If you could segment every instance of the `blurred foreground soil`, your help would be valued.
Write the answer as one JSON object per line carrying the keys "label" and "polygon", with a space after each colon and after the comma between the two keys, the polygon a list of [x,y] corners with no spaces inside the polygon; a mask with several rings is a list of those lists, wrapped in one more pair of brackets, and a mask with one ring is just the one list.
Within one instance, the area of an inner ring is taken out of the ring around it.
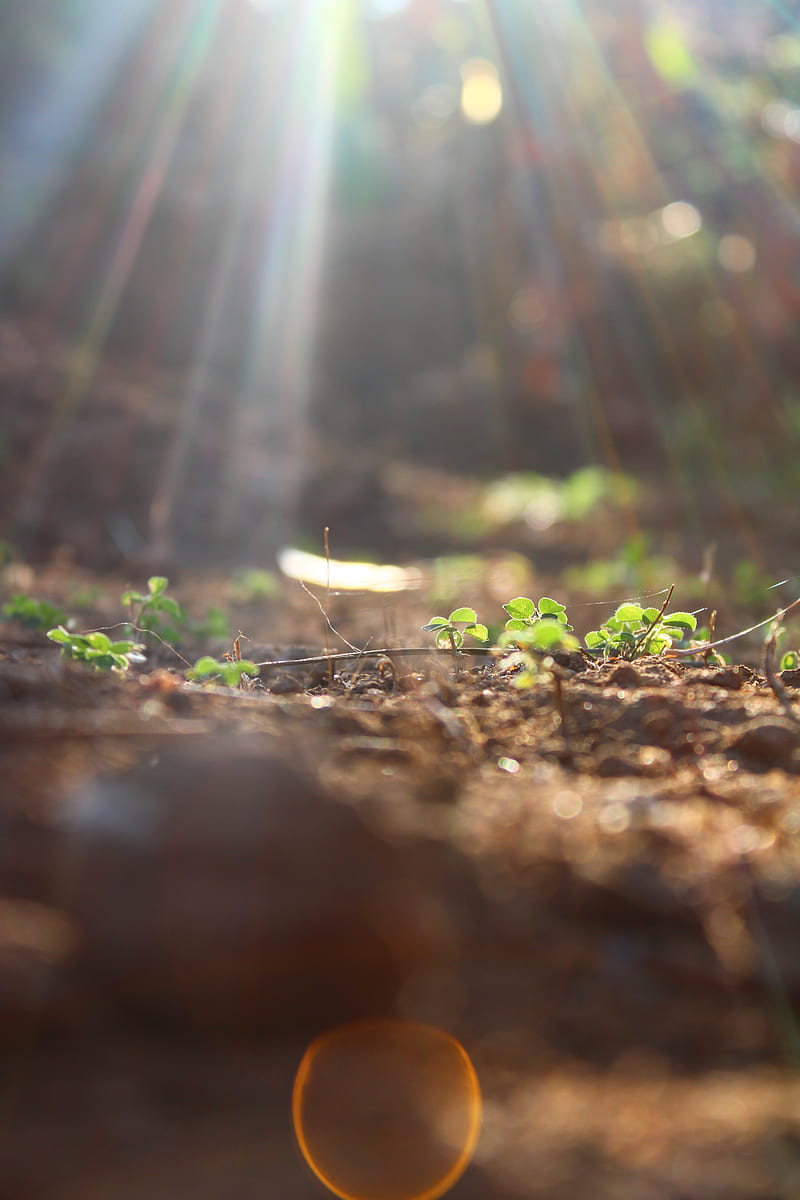
{"label": "blurred foreground soil", "polygon": [[[296,1150],[289,1114],[293,1074],[312,1037],[344,1020],[388,1014],[430,1022],[458,1036],[474,1062],[485,1098],[484,1124],[474,1163],[451,1192],[462,1200],[776,1200],[800,1195],[800,1042],[796,1014],[800,998],[800,734],[797,673],[785,672],[786,706],[751,668],[697,667],[655,660],[598,666],[575,657],[525,692],[492,660],[466,659],[456,679],[448,655],[267,668],[248,691],[188,685],[157,646],[140,672],[123,679],[66,662],[44,639],[7,623],[0,644],[0,1038],[3,1055],[0,1196],[22,1200],[203,1200],[273,1196],[304,1200],[323,1194]],[[256,660],[299,656],[310,629],[288,595],[273,602],[269,642],[246,647]],[[386,610],[366,629],[362,602],[338,599],[337,627],[385,639]]]}

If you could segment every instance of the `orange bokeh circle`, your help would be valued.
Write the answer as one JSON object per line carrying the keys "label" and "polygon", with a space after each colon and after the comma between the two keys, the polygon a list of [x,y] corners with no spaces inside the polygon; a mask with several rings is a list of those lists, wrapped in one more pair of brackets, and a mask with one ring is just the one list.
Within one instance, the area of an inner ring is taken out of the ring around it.
{"label": "orange bokeh circle", "polygon": [[292,1101],[293,1126],[304,1157],[319,1179],[342,1200],[436,1200],[458,1180],[472,1157],[480,1129],[482,1106],[478,1079],[467,1053],[456,1039],[431,1025],[387,1019],[353,1022],[326,1032],[306,1050],[295,1079]]}

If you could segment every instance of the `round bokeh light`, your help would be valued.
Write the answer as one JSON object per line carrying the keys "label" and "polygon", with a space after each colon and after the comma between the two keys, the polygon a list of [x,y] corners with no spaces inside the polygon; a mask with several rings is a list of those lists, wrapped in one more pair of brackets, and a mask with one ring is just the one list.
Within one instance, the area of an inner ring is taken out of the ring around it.
{"label": "round bokeh light", "polygon": [[482,1104],[479,1083],[467,1053],[456,1039],[434,1027],[420,1023],[389,1019],[358,1022],[337,1027],[323,1035],[306,1050],[295,1080],[292,1102],[294,1129],[304,1157],[319,1179],[342,1200],[436,1200],[458,1180],[472,1157],[480,1128]]}

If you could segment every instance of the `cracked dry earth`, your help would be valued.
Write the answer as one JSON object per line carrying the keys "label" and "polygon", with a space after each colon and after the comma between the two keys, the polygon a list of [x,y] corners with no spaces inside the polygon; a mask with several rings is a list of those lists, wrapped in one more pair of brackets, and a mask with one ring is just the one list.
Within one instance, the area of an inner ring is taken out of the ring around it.
{"label": "cracked dry earth", "polygon": [[786,705],[748,668],[697,668],[651,659],[633,665],[572,662],[523,693],[494,663],[466,669],[458,682],[440,662],[389,663],[333,680],[266,672],[258,690],[200,689],[161,669],[129,680],[93,674],[47,650],[7,650],[0,664],[0,1017],[3,1058],[0,1194],[5,1200],[208,1200],[259,1197],[310,1200],[324,1193],[298,1154],[288,1115],[293,1073],[311,1038],[341,1021],[384,1013],[424,1020],[456,1034],[472,1058],[484,1093],[484,1122],[474,1161],[450,1194],[462,1200],[792,1200],[800,1194],[800,678],[785,672]]}

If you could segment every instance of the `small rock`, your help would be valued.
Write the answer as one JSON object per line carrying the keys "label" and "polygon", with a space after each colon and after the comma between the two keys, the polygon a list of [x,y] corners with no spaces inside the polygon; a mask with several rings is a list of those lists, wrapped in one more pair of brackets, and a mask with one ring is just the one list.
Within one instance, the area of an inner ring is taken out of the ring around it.
{"label": "small rock", "polygon": [[643,686],[643,678],[639,672],[630,663],[620,663],[614,667],[607,677],[606,682],[614,687],[635,689]]}
{"label": "small rock", "polygon": [[728,750],[765,764],[789,765],[795,752],[800,746],[800,726],[788,720],[775,717],[766,717],[753,720],[731,740],[728,746]]}
{"label": "small rock", "polygon": [[730,690],[740,690],[749,677],[745,668],[739,667],[724,667],[722,668],[700,668],[688,671],[682,676],[682,682],[686,685],[718,687]]}
{"label": "small rock", "polygon": [[305,690],[302,681],[287,673],[268,681],[265,685],[268,691],[274,694],[298,694]]}

